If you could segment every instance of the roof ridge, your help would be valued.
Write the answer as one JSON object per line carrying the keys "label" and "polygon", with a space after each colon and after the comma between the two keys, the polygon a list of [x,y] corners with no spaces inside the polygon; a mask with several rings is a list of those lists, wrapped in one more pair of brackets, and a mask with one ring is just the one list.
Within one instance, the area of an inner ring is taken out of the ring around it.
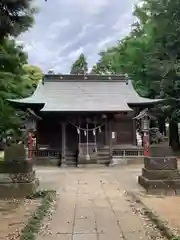
{"label": "roof ridge", "polygon": [[96,82],[101,81],[99,82],[106,81],[110,81],[108,80],[119,82],[127,82],[128,79],[126,75],[121,74],[117,75],[109,74],[104,75],[92,74],[45,74],[43,77],[43,82],[49,82],[66,81],[73,81],[71,82],[76,81],[81,82],[87,81]]}

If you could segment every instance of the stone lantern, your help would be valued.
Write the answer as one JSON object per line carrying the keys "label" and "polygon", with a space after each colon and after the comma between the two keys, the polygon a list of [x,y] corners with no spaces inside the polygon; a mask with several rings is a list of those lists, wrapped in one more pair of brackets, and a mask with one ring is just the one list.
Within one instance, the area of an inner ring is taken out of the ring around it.
{"label": "stone lantern", "polygon": [[144,141],[144,166],[142,170],[142,174],[138,178],[138,183],[147,190],[148,194],[149,193],[175,194],[179,191],[180,187],[180,172],[177,167],[177,159],[173,156],[173,152],[167,142],[163,142],[158,144],[154,141],[149,147],[149,139],[148,141],[150,127],[149,126],[150,119],[155,118],[149,114],[147,109],[143,110],[135,119],[141,120],[141,128],[143,133]]}
{"label": "stone lantern", "polygon": [[27,131],[30,132],[28,131],[35,132],[36,130],[36,121],[33,116],[28,116],[26,122],[25,126]]}
{"label": "stone lantern", "polygon": [[149,135],[150,123],[150,119],[154,118],[148,111],[148,109],[147,108],[142,111],[133,119],[141,121],[140,122],[141,130],[143,134],[143,142],[144,152],[144,156],[148,156],[149,139]]}
{"label": "stone lantern", "polygon": [[144,115],[141,119],[141,130],[144,132],[149,132],[150,124],[150,117],[148,115]]}

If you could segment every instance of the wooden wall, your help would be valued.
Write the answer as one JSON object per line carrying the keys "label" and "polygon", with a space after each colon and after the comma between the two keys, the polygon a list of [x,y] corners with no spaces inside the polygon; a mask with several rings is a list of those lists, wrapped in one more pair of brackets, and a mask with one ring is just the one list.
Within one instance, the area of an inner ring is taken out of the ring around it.
{"label": "wooden wall", "polygon": [[[42,120],[38,122],[37,127],[37,140],[36,138],[37,145],[48,145],[52,149],[57,149],[61,150],[62,143],[61,126],[61,121],[59,118],[47,117]],[[112,120],[111,119],[112,132],[115,132],[115,138],[111,140],[113,145],[133,144],[133,124],[132,115],[125,116],[121,116]],[[67,122],[66,125],[66,149],[70,151],[74,151],[77,149],[79,138],[76,127],[73,126]],[[109,140],[105,139],[111,135],[105,132],[105,126],[101,127],[101,132],[96,131],[96,138],[98,147],[102,147],[109,144]],[[89,142],[94,143],[94,136],[92,130],[89,134]],[[83,131],[81,133],[81,141],[82,143],[87,141]],[[90,124],[88,128],[92,128],[95,126]],[[107,124],[108,126],[108,121]]]}
{"label": "wooden wall", "polygon": [[115,134],[115,139],[112,139],[112,141],[113,145],[128,144],[133,144],[133,124],[131,115],[130,117],[129,117],[130,116],[122,118],[114,119],[112,122],[112,132],[116,133]]}
{"label": "wooden wall", "polygon": [[61,124],[54,120],[46,119],[42,119],[44,120],[39,121],[37,125],[37,141],[36,139],[37,145],[47,145],[50,147],[48,148],[57,149],[61,149],[62,138],[61,135]]}

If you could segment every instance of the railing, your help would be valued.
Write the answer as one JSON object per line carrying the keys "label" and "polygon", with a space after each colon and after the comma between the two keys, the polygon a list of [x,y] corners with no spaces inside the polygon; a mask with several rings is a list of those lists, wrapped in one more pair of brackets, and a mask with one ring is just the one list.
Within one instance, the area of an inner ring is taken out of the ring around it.
{"label": "railing", "polygon": [[142,157],[144,156],[143,149],[136,149],[128,150],[118,149],[114,149],[113,152],[113,157]]}
{"label": "railing", "polygon": [[37,159],[38,158],[53,158],[60,159],[60,155],[61,155],[59,150],[47,149],[42,149],[40,150],[33,150],[33,157]]}

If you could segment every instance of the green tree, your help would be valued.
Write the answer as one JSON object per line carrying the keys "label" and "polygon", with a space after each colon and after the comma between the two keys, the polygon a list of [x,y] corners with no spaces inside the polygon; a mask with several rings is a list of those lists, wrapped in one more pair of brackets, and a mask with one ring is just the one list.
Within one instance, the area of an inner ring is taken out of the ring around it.
{"label": "green tree", "polygon": [[179,148],[179,141],[177,124],[180,120],[180,77],[178,73],[180,58],[180,49],[179,45],[180,39],[180,31],[179,27],[180,21],[180,16],[179,1],[157,0],[153,2],[149,0],[146,0],[142,6],[143,7],[137,7],[136,13],[141,13],[138,15],[144,15],[146,20],[144,24],[144,28],[148,26],[151,28],[151,41],[152,45],[150,54],[149,55],[148,64],[151,65],[151,69],[149,66],[151,73],[155,73],[158,78],[160,87],[160,96],[166,100],[166,104],[160,107],[163,113],[164,113],[164,117],[168,118],[170,125],[170,137],[169,135],[170,145],[175,149]]}
{"label": "green tree", "polygon": [[54,70],[50,70],[49,69],[48,74],[55,74]]}
{"label": "green tree", "polygon": [[20,126],[22,122],[22,118],[19,116],[21,115],[19,111],[15,111],[12,107],[8,102],[7,99],[26,97],[32,92],[32,88],[29,84],[30,80],[27,81],[26,72],[23,67],[27,62],[27,56],[24,52],[22,46],[18,46],[13,38],[17,36],[28,29],[32,25],[33,21],[33,14],[35,11],[31,4],[34,0],[0,0],[0,137],[5,135],[10,130],[17,131]]}
{"label": "green tree", "polygon": [[9,129],[17,130],[21,121],[17,116],[17,112],[8,104],[7,99],[11,99],[15,98],[26,97],[29,93],[29,89],[26,82],[24,80],[24,74],[23,65],[27,63],[27,57],[23,50],[21,46],[16,45],[15,40],[6,39],[3,45],[4,46],[0,45],[0,135],[4,136]]}
{"label": "green tree", "polygon": [[25,64],[23,67],[23,69],[25,73],[23,77],[24,77],[24,80],[29,88],[36,88],[36,87],[38,83],[42,78],[43,74],[40,68],[36,66]]}
{"label": "green tree", "polygon": [[1,17],[0,24],[0,41],[2,41],[4,37],[11,36],[17,36],[28,29],[33,23],[33,14],[34,14],[36,10],[32,6],[32,0],[13,0],[15,1],[9,0],[0,0],[0,19]]}
{"label": "green tree", "polygon": [[170,123],[170,144],[175,148],[179,148],[179,140],[177,132],[177,124],[180,120],[180,62],[180,49],[179,45],[180,41],[180,14],[179,1],[159,0],[152,1],[150,0],[143,0],[140,5],[136,6],[134,13],[138,20],[136,24],[133,25],[132,30],[128,36],[123,39],[114,47],[100,54],[100,61],[91,69],[95,72],[127,73],[133,80],[133,84],[140,95],[152,98],[160,97],[166,99],[166,104],[164,104],[159,108],[160,122],[159,120],[162,129],[166,118]]}
{"label": "green tree", "polygon": [[81,54],[78,58],[72,65],[70,73],[73,74],[87,74],[88,70],[88,65],[85,57],[84,54]]}

